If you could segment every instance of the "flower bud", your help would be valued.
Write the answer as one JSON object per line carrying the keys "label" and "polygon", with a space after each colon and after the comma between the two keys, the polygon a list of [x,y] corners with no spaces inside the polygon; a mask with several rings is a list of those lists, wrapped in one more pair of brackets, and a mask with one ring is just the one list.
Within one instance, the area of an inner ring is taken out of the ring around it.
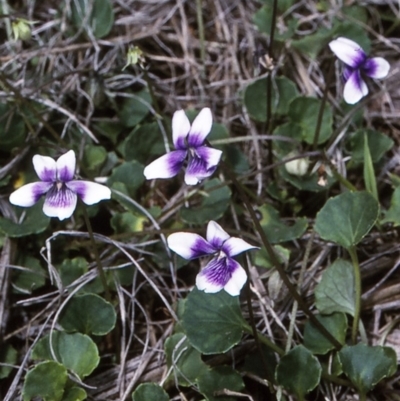
{"label": "flower bud", "polygon": [[123,68],[122,70],[125,70],[128,66],[132,65],[136,65],[138,64],[142,69],[143,67],[144,59],[144,55],[142,51],[139,47],[135,46],[130,46],[126,56],[127,60],[126,64]]}
{"label": "flower bud", "polygon": [[23,41],[28,41],[31,37],[31,29],[30,25],[33,23],[29,21],[24,19],[16,19],[16,20],[12,22],[12,29],[15,40],[19,40],[20,39]]}
{"label": "flower bud", "polygon": [[[300,158],[288,162],[286,163],[285,164],[286,171],[290,174],[298,176],[303,176],[307,173],[309,165],[309,159],[307,158]],[[289,154],[288,153],[288,157],[293,157],[297,155],[297,153],[293,152]]]}

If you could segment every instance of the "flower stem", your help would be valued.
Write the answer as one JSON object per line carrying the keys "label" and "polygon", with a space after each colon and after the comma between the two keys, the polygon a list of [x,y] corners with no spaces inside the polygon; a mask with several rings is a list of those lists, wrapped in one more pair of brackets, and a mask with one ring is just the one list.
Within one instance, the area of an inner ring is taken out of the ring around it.
{"label": "flower stem", "polygon": [[285,355],[285,351],[270,340],[261,333],[260,332],[256,330],[255,334],[251,325],[245,324],[243,324],[243,330],[252,335],[256,334],[257,335],[257,339],[269,348],[281,356]]}
{"label": "flower stem", "polygon": [[231,170],[225,163],[221,162],[221,166],[223,167],[224,171],[235,186],[252,219],[255,228],[259,235],[262,243],[266,250],[274,266],[277,270],[282,280],[295,300],[297,301],[300,307],[309,318],[313,324],[338,350],[342,348],[341,344],[335,339],[332,335],[316,318],[295,288],[278,259],[264,231],[248,198],[246,193],[241,184],[237,179],[235,174]]}
{"label": "flower stem", "polygon": [[204,28],[202,10],[202,0],[196,0],[196,8],[197,20],[198,30],[200,45],[200,55],[202,63],[202,69],[201,73],[203,78],[204,78],[205,70],[204,71],[205,65],[205,39]]}
{"label": "flower stem", "polygon": [[355,294],[355,309],[353,322],[352,329],[352,341],[354,345],[356,343],[359,323],[361,306],[361,279],[360,268],[357,254],[356,250],[354,246],[353,246],[348,249],[352,261],[354,272]]}
{"label": "flower stem", "polygon": [[93,230],[87,212],[86,208],[84,204],[82,204],[83,215],[88,232],[91,244],[92,250],[94,254],[96,262],[96,266],[98,271],[101,282],[105,292],[105,297],[108,302],[111,303],[111,296],[102,264],[100,258],[93,234]]}

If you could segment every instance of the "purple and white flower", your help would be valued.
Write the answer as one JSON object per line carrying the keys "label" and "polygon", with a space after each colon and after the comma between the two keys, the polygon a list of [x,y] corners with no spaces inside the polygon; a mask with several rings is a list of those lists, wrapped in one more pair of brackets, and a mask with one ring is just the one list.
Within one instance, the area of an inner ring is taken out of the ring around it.
{"label": "purple and white flower", "polygon": [[345,65],[343,73],[344,80],[346,81],[344,88],[344,100],[351,105],[357,103],[360,99],[368,94],[368,88],[363,78],[366,76],[377,79],[385,78],[388,74],[390,69],[390,65],[385,59],[378,57],[369,58],[363,50],[358,44],[351,40],[343,37],[340,37],[328,43],[330,48],[340,60],[344,62]]}
{"label": "purple and white flower", "polygon": [[76,208],[77,200],[78,195],[86,205],[92,205],[104,199],[110,199],[111,195],[110,189],[103,185],[93,182],[78,180],[73,180],[75,170],[76,160],[74,151],[71,150],[59,157],[57,161],[48,156],[34,155],[33,160],[34,169],[41,181],[24,185],[12,193],[9,199],[12,204],[23,207],[28,207],[32,206],[39,200],[41,196],[45,195],[45,199],[43,207],[44,214],[50,217],[57,217],[62,220],[70,217]]}
{"label": "purple and white flower", "polygon": [[216,169],[222,155],[222,151],[204,146],[204,142],[212,127],[212,116],[210,108],[203,108],[195,119],[191,125],[188,118],[183,110],[176,111],[173,116],[172,125],[173,143],[176,149],[157,159],[147,166],[144,170],[145,179],[166,178],[170,178],[178,174],[187,159],[187,165],[184,179],[187,185],[195,185],[204,179],[212,175]]}
{"label": "purple and white flower", "polygon": [[207,228],[206,240],[198,234],[183,232],[178,232],[170,235],[167,240],[169,248],[185,259],[190,260],[209,255],[215,255],[202,271],[196,276],[196,286],[207,293],[216,293],[223,289],[232,296],[237,296],[248,278],[243,268],[233,257],[245,251],[257,248],[251,245],[239,238],[231,237],[214,221],[209,221]]}

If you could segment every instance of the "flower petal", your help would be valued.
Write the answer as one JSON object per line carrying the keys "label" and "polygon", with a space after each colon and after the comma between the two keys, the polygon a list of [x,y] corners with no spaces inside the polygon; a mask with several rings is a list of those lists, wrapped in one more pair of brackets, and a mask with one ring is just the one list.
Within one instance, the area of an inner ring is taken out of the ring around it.
{"label": "flower petal", "polygon": [[[221,152],[211,148],[201,147],[200,154],[197,154],[197,150],[193,153],[189,153],[189,161],[186,169],[185,176],[185,183],[188,185],[196,185],[204,179],[210,176],[216,171],[217,165],[208,165],[209,161],[216,159],[214,152]],[[206,154],[205,149],[212,151],[212,154],[207,152],[211,159],[204,159],[201,155]],[[220,157],[222,152],[217,155]]]}
{"label": "flower petal", "polygon": [[222,151],[212,148],[204,146],[200,146],[195,150],[198,156],[205,162],[207,170],[209,171],[214,168],[213,173],[215,170],[215,168],[218,164],[220,160],[222,155]]}
{"label": "flower petal", "polygon": [[227,241],[230,237],[230,235],[224,230],[222,228],[219,224],[214,221],[209,221],[207,228],[207,232],[206,237],[208,242],[216,249],[220,250],[225,241]]}
{"label": "flower petal", "polygon": [[62,182],[67,182],[72,180],[74,176],[75,171],[76,161],[75,153],[72,149],[66,153],[58,158],[57,162],[57,179]]}
{"label": "flower petal", "polygon": [[232,264],[233,262],[237,264],[237,268],[234,270],[230,279],[224,287],[225,291],[232,296],[236,296],[240,294],[240,291],[246,282],[247,280],[247,275],[245,271],[241,265],[232,259],[231,262]]}
{"label": "flower petal", "polygon": [[193,122],[189,133],[187,138],[189,146],[193,147],[197,147],[203,144],[205,139],[211,130],[212,124],[212,114],[210,108],[203,108],[197,116]]}
{"label": "flower petal", "polygon": [[367,57],[365,53],[359,45],[355,42],[349,39],[342,37],[340,37],[334,40],[329,43],[330,50],[331,49],[339,59],[349,66],[353,68],[359,68],[366,59]]}
{"label": "flower petal", "polygon": [[250,244],[240,238],[230,237],[229,239],[225,241],[222,247],[223,252],[227,255],[227,256],[232,257],[250,249],[257,249],[258,247],[250,245]]}
{"label": "flower petal", "polygon": [[84,203],[88,205],[92,205],[101,201],[102,200],[111,198],[111,190],[107,187],[103,185],[96,183],[88,181],[77,180],[73,180],[65,184],[68,188],[74,192],[81,198]]}
{"label": "flower petal", "polygon": [[187,154],[187,152],[182,150],[175,150],[177,151],[172,151],[162,156],[151,163],[145,167],[144,172],[146,179],[169,178],[175,176],[179,171],[182,167]]}
{"label": "flower petal", "polygon": [[71,190],[64,186],[60,189],[57,188],[57,186],[53,186],[53,188],[47,193],[45,201],[43,206],[43,210],[44,214],[50,217],[57,217],[61,220],[68,218],[72,215],[76,207],[77,199],[77,195]]}
{"label": "flower petal", "polygon": [[15,191],[10,195],[9,200],[12,204],[23,207],[29,207],[35,204],[39,199],[42,195],[49,191],[49,190],[54,184],[50,182],[36,182],[34,183],[26,184]]}
{"label": "flower petal", "polygon": [[199,235],[194,233],[181,232],[177,232],[170,235],[167,239],[167,241],[169,248],[182,257],[189,260],[197,258],[203,256],[216,253],[216,251],[206,240]]}
{"label": "flower petal", "polygon": [[344,100],[349,104],[353,104],[357,103],[360,99],[368,94],[368,88],[366,84],[363,80],[358,70],[355,70],[350,76],[345,85],[344,90]]}
{"label": "flower petal", "polygon": [[42,181],[47,182],[56,182],[56,171],[57,173],[56,161],[50,157],[38,155],[34,155],[32,160],[34,168],[38,176]]}
{"label": "flower petal", "polygon": [[190,130],[190,123],[188,118],[183,110],[179,110],[174,113],[172,120],[172,124],[173,142],[176,149],[183,150],[187,149],[186,139]]}
{"label": "flower petal", "polygon": [[363,70],[367,76],[377,79],[385,78],[388,74],[390,69],[390,64],[383,58],[379,57],[375,57],[375,58],[368,59],[364,64],[363,66]]}
{"label": "flower petal", "polygon": [[201,272],[196,276],[196,285],[198,289],[203,290],[207,293],[214,293],[220,291],[223,287],[230,295],[234,296],[238,295],[240,291],[247,279],[246,273],[239,263],[233,259],[224,257],[222,258],[213,258]]}

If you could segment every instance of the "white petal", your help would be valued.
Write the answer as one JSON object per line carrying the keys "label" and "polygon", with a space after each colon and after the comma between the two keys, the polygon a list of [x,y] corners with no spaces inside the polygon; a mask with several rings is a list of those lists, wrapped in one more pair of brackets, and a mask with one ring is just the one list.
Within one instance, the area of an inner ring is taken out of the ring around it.
{"label": "white petal", "polygon": [[69,189],[65,187],[59,190],[55,186],[47,193],[43,208],[44,214],[50,217],[57,217],[61,220],[68,218],[72,215],[76,207],[77,200],[77,196],[74,192]]}
{"label": "white petal", "polygon": [[240,294],[240,291],[246,282],[247,280],[247,275],[243,267],[238,264],[237,268],[233,273],[230,279],[224,287],[225,291],[232,296],[236,296]]}
{"label": "white petal", "polygon": [[230,238],[230,235],[224,230],[222,228],[219,224],[214,221],[210,221],[208,224],[206,237],[208,242],[213,245],[216,249],[221,249],[222,246],[225,241]]}
{"label": "white petal", "polygon": [[190,123],[188,118],[183,110],[179,110],[174,113],[172,120],[172,127],[173,141],[175,148],[181,150],[186,149],[186,139],[190,130]]}
{"label": "white petal", "polygon": [[57,173],[56,161],[50,157],[38,155],[34,155],[32,160],[34,168],[38,176],[42,181],[49,182],[56,182],[56,171]]}
{"label": "white petal", "polygon": [[225,241],[222,247],[222,249],[226,255],[232,257],[250,249],[257,249],[257,247],[251,245],[245,241],[239,238],[231,237],[229,239]]}
{"label": "white petal", "polygon": [[101,201],[102,200],[111,198],[111,190],[107,187],[103,185],[89,181],[73,180],[65,184],[68,188],[74,192],[81,198],[84,203],[88,205],[92,205]]}
{"label": "white petal", "polygon": [[368,94],[368,88],[366,84],[363,79],[362,79],[358,70],[355,70],[349,77],[345,85],[344,90],[344,100],[349,104],[353,104],[357,103],[360,99]]}
{"label": "white petal", "polygon": [[72,149],[66,153],[58,158],[57,162],[57,178],[58,180],[63,182],[67,182],[73,179],[75,171],[76,161],[75,153]]}
{"label": "white petal", "polygon": [[360,46],[355,42],[349,39],[342,37],[340,37],[334,40],[329,43],[330,50],[331,49],[339,59],[349,66],[353,68],[358,68],[365,60],[367,56]]}
{"label": "white petal", "polygon": [[187,139],[189,146],[193,147],[197,147],[203,144],[205,139],[209,133],[211,129],[212,125],[212,114],[210,108],[203,108],[194,120],[192,125]]}
{"label": "white petal", "polygon": [[179,171],[182,167],[187,154],[187,152],[182,150],[175,150],[177,151],[172,151],[162,156],[146,166],[143,172],[147,180],[151,179],[162,178],[169,178],[175,176]]}
{"label": "white petal", "polygon": [[204,291],[207,293],[215,293],[220,291],[224,288],[222,284],[214,283],[210,282],[207,277],[207,276],[200,273],[196,276],[196,287],[200,290]]}
{"label": "white petal", "polygon": [[377,57],[367,60],[363,67],[363,72],[364,70],[365,74],[372,78],[379,79],[385,78],[388,74],[390,69],[390,65],[384,58],[378,57]]}
{"label": "white petal", "polygon": [[196,152],[199,157],[205,162],[207,170],[209,170],[214,167],[217,166],[221,158],[223,152],[220,150],[215,149],[210,147],[203,146],[196,148]]}
{"label": "white petal", "polygon": [[26,184],[15,191],[10,195],[9,200],[12,204],[23,207],[29,207],[35,204],[43,194],[45,194],[54,184],[50,182],[36,182],[34,183]]}
{"label": "white petal", "polygon": [[167,241],[169,248],[182,257],[188,260],[215,253],[216,251],[206,240],[199,235],[194,233],[178,232],[170,235],[167,239]]}

